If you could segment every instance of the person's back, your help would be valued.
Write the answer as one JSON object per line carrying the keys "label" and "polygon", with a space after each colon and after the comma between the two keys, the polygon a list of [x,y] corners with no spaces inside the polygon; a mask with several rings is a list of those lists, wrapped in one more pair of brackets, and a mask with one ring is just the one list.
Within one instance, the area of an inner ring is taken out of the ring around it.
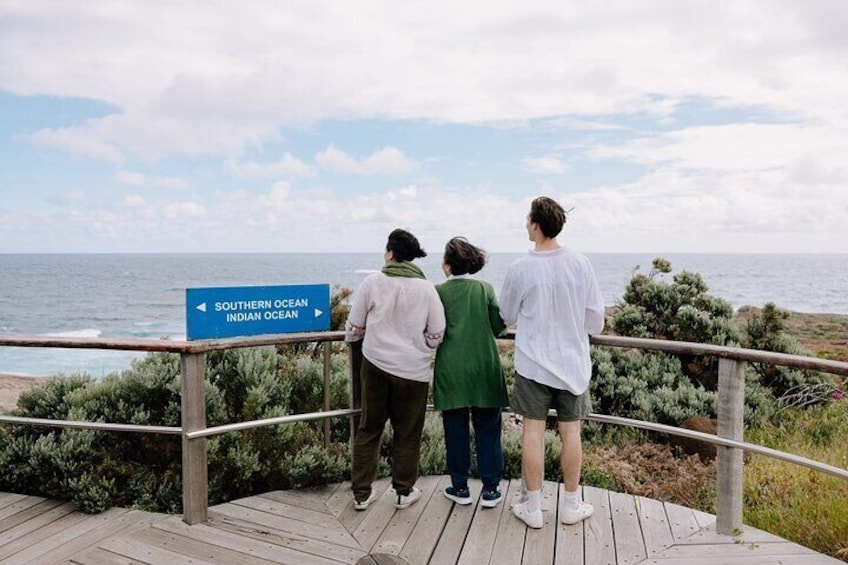
{"label": "person's back", "polygon": [[516,371],[511,406],[522,417],[522,473],[527,497],[513,506],[513,514],[531,528],[542,528],[544,521],[541,505],[541,490],[544,465],[544,434],[549,410],[555,409],[562,446],[561,463],[564,491],[560,520],[566,524],[573,524],[592,516],[593,506],[581,500],[579,483],[582,458],[581,425],[592,409],[588,386],[591,375],[591,362],[589,354],[589,335],[603,330],[604,305],[594,272],[584,256],[561,247],[556,239],[566,221],[565,209],[547,196],[534,199],[526,223],[528,237],[534,244],[533,250],[510,266],[499,299],[502,317],[507,324],[517,323],[515,367]]}
{"label": "person's back", "polygon": [[445,338],[437,352],[434,371],[434,405],[442,413],[446,452],[446,461],[452,484],[444,489],[444,496],[461,505],[469,505],[473,502],[468,484],[471,474],[471,461],[469,420],[473,423],[479,473],[483,484],[479,505],[485,508],[497,506],[504,497],[498,487],[503,475],[504,462],[501,440],[501,409],[509,404],[509,398],[495,338],[505,329],[491,284],[468,277],[484,268],[486,253],[461,237],[454,237],[446,244],[442,268],[449,280],[437,286],[437,291],[444,307],[446,322]]}
{"label": "person's back", "polygon": [[603,330],[604,316],[602,300],[591,264],[584,255],[562,247],[547,251],[531,251],[515,263],[508,272],[500,299],[501,313],[507,323],[517,323],[515,367],[522,375],[537,382],[579,394],[586,390],[591,372],[588,336]]}

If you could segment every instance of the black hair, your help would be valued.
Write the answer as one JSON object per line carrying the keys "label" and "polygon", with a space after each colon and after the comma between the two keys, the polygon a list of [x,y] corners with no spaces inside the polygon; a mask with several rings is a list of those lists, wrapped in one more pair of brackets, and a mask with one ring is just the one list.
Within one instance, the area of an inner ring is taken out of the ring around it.
{"label": "black hair", "polygon": [[411,261],[417,258],[426,257],[427,253],[422,249],[416,237],[408,231],[401,229],[395,229],[389,234],[386,246],[386,251],[392,251],[395,261]]}
{"label": "black hair", "polygon": [[487,259],[485,251],[469,243],[467,239],[463,237],[453,237],[445,246],[443,262],[450,267],[452,275],[472,274],[476,273],[482,269],[485,264]]}
{"label": "black hair", "polygon": [[530,221],[538,224],[544,236],[548,238],[554,238],[560,233],[567,220],[567,214],[563,207],[553,199],[545,196],[541,196],[532,201],[529,217]]}

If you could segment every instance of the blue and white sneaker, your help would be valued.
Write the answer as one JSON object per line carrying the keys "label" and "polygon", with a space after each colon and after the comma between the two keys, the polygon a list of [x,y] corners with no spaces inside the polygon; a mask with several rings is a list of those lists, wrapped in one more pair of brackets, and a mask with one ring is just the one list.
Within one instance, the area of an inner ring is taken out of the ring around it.
{"label": "blue and white sneaker", "polygon": [[447,498],[460,505],[468,505],[472,503],[469,487],[461,488],[450,486],[444,490],[444,494]]}

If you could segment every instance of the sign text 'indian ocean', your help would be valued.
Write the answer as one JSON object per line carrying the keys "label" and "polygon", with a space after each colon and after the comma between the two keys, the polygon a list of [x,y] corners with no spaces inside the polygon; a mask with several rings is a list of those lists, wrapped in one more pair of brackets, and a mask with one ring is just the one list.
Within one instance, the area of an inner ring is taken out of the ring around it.
{"label": "sign text 'indian ocean'", "polygon": [[228,287],[186,289],[187,335],[188,340],[283,333],[321,331],[330,329],[330,292],[328,284],[303,285]]}

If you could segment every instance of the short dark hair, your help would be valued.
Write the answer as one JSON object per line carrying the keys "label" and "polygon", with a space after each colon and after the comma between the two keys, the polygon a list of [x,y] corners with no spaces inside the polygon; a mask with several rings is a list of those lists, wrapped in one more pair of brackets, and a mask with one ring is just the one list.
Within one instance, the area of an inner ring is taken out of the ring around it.
{"label": "short dark hair", "polygon": [[450,267],[452,275],[474,274],[481,270],[485,264],[487,259],[485,251],[469,243],[467,239],[463,237],[457,236],[448,241],[445,247],[443,261]]}
{"label": "short dark hair", "polygon": [[531,222],[538,224],[544,236],[548,238],[554,238],[560,233],[567,220],[567,213],[561,205],[551,198],[544,196],[540,196],[532,201],[529,217]]}
{"label": "short dark hair", "polygon": [[427,253],[421,248],[419,242],[415,236],[407,231],[399,228],[394,230],[389,234],[386,246],[386,250],[392,252],[395,261],[410,261],[420,257],[426,257]]}

